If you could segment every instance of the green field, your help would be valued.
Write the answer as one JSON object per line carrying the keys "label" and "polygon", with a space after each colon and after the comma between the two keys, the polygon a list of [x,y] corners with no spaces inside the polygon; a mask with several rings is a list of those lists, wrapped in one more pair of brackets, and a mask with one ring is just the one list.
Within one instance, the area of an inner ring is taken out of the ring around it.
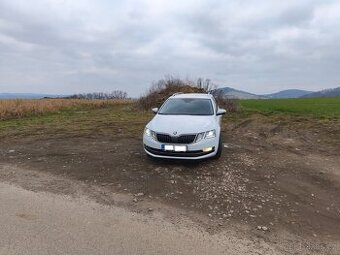
{"label": "green field", "polygon": [[242,111],[250,113],[254,113],[255,112],[265,114],[289,114],[295,116],[301,116],[321,118],[340,118],[340,97],[336,98],[312,98],[290,99],[264,99],[240,100],[241,108]]}
{"label": "green field", "polygon": [[[117,104],[108,104],[102,105],[95,101],[94,104],[86,105],[81,104],[67,107],[57,111],[48,112],[28,113],[23,116],[13,116],[8,119],[0,120],[0,139],[10,136],[23,137],[33,134],[37,135],[72,136],[82,136],[103,135],[109,137],[122,135],[135,137],[139,136],[145,125],[153,116],[151,110],[147,112],[138,111],[134,106],[132,100],[121,105]],[[340,126],[340,98],[308,98],[306,99],[278,99],[244,100],[237,101],[240,105],[240,111],[232,114],[226,114],[224,124],[226,125],[230,122],[241,122],[255,115],[258,120],[277,122],[278,120],[290,123],[305,121],[306,126],[315,125],[325,125],[332,126],[338,133]],[[24,105],[27,101],[19,101]]]}
{"label": "green field", "polygon": [[115,137],[123,135],[128,137],[133,136],[139,136],[142,132],[146,123],[154,115],[150,112],[140,112],[136,111],[131,104],[119,105],[109,104],[104,107],[79,106],[61,110],[57,112],[47,112],[44,114],[33,114],[30,116],[19,117],[0,121],[0,140],[8,136],[14,136],[18,138],[35,135],[40,136],[49,136],[53,135],[54,137],[63,136],[98,136]]}

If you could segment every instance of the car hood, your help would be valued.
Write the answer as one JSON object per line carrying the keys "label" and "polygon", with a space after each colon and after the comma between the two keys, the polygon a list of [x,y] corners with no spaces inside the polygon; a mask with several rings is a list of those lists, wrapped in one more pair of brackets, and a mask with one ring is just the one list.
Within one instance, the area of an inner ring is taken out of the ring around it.
{"label": "car hood", "polygon": [[208,131],[216,128],[216,121],[214,115],[210,116],[203,116],[181,115],[162,115],[158,114],[148,123],[147,127],[154,131],[158,133],[165,133],[173,135],[174,131],[178,133],[175,135],[198,133]]}

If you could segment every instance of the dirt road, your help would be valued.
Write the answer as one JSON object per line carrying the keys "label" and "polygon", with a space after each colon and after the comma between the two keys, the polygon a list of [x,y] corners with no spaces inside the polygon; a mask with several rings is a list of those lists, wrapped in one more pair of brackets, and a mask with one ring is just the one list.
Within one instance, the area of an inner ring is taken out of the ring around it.
{"label": "dirt road", "polygon": [[[73,233],[79,232],[76,243],[87,244],[87,240],[98,240],[97,245],[101,245],[99,229],[95,237],[81,227],[85,222],[71,218],[90,204],[96,213],[82,218],[93,217],[91,222],[106,222],[109,213],[103,214],[102,208],[112,212],[113,217],[122,219],[121,224],[134,228],[146,222],[145,227],[152,226],[146,239],[134,239],[128,241],[144,247],[162,247],[154,252],[169,254],[168,243],[176,254],[188,254],[192,247],[207,247],[216,254],[227,252],[258,254],[340,254],[340,146],[331,142],[340,134],[301,122],[293,123],[275,123],[256,117],[227,125],[223,134],[224,141],[223,156],[218,162],[210,160],[197,162],[157,161],[146,159],[142,149],[140,135],[132,137],[121,130],[119,136],[99,136],[95,134],[72,136],[62,132],[53,136],[43,129],[36,133],[19,137],[6,137],[0,144],[0,183],[5,183],[31,191],[27,193],[51,201],[65,201],[58,196],[66,196],[71,208],[80,207],[70,211],[68,206],[61,211],[51,205],[56,214],[49,213],[44,219],[58,222],[58,215],[64,215],[66,232],[74,219],[76,226]],[[123,232],[122,227],[120,232],[110,229],[102,240],[104,248],[108,242],[116,242],[106,237]],[[10,194],[1,195],[2,213],[6,213],[4,202]],[[11,216],[17,222],[20,218],[12,214],[0,224],[9,224]],[[131,215],[138,219],[130,224],[123,220],[125,216],[130,222]],[[113,212],[121,210],[126,213],[120,217]],[[131,231],[127,230],[122,235],[129,239]],[[162,238],[163,231],[172,240]],[[3,247],[8,247],[9,241],[4,241]],[[53,235],[51,228],[45,236]],[[32,228],[32,237],[38,235]],[[12,204],[13,209],[22,202]],[[210,254],[203,248],[199,248],[206,254]],[[184,246],[182,239],[190,246]]]}
{"label": "dirt road", "polygon": [[227,232],[211,235],[188,220],[182,219],[176,224],[167,221],[161,213],[150,211],[147,215],[133,212],[116,206],[104,206],[82,197],[74,198],[50,194],[42,192],[37,193],[10,185],[0,183],[0,224],[1,228],[0,235],[0,254],[9,255],[43,254],[82,254],[206,254],[263,254],[281,254],[264,243],[255,243],[245,239],[239,239]]}

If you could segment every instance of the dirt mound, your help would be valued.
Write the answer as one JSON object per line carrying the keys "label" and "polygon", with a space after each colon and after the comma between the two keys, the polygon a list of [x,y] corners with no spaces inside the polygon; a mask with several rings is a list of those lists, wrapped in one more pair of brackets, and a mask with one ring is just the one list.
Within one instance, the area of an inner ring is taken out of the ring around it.
{"label": "dirt mound", "polygon": [[184,81],[180,79],[175,79],[171,78],[169,79],[164,79],[159,81],[151,87],[147,93],[143,97],[139,98],[136,104],[137,109],[142,110],[149,110],[154,107],[160,107],[161,105],[167,98],[176,93],[182,92],[183,93],[206,93],[207,91],[205,88],[197,86],[196,84],[190,81]]}
{"label": "dirt mound", "polygon": [[232,113],[239,112],[240,108],[238,99],[229,99],[224,97],[222,91],[216,89],[216,86],[211,83],[209,79],[204,80],[200,78],[195,82],[188,80],[182,80],[177,78],[169,77],[159,81],[151,86],[151,88],[147,91],[145,95],[141,97],[137,100],[135,105],[137,110],[147,111],[154,107],[160,107],[165,100],[172,95],[179,92],[186,93],[211,93],[215,98],[219,107],[226,109],[228,112]]}

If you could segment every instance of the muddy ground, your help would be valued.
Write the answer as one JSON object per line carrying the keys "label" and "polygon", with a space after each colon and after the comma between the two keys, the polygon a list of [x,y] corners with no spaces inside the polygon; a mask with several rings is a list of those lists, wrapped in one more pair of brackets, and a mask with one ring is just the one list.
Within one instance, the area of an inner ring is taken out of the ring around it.
{"label": "muddy ground", "polygon": [[[162,210],[162,205],[179,209],[182,214],[203,226],[212,234],[228,228],[237,228],[240,234],[263,240],[274,245],[282,252],[293,254],[303,250],[307,254],[340,254],[340,145],[331,142],[340,134],[310,126],[297,122],[293,124],[269,122],[254,115],[244,120],[236,122],[226,121],[223,132],[223,156],[218,160],[206,160],[197,162],[152,160],[145,156],[140,135],[132,136],[124,136],[124,129],[120,135],[102,136],[92,134],[87,136],[39,135],[34,134],[23,137],[7,137],[0,143],[0,164],[3,168],[0,172],[0,180],[17,184],[27,189],[37,191],[42,190],[60,194],[77,195],[76,186],[72,185],[72,181],[83,184],[83,192],[100,203],[120,205],[134,211],[146,213],[153,210]],[[111,193],[128,195],[126,199],[118,201],[111,197]],[[59,179],[39,178],[41,172],[52,174]],[[14,166],[28,172],[8,170],[8,166]]]}

